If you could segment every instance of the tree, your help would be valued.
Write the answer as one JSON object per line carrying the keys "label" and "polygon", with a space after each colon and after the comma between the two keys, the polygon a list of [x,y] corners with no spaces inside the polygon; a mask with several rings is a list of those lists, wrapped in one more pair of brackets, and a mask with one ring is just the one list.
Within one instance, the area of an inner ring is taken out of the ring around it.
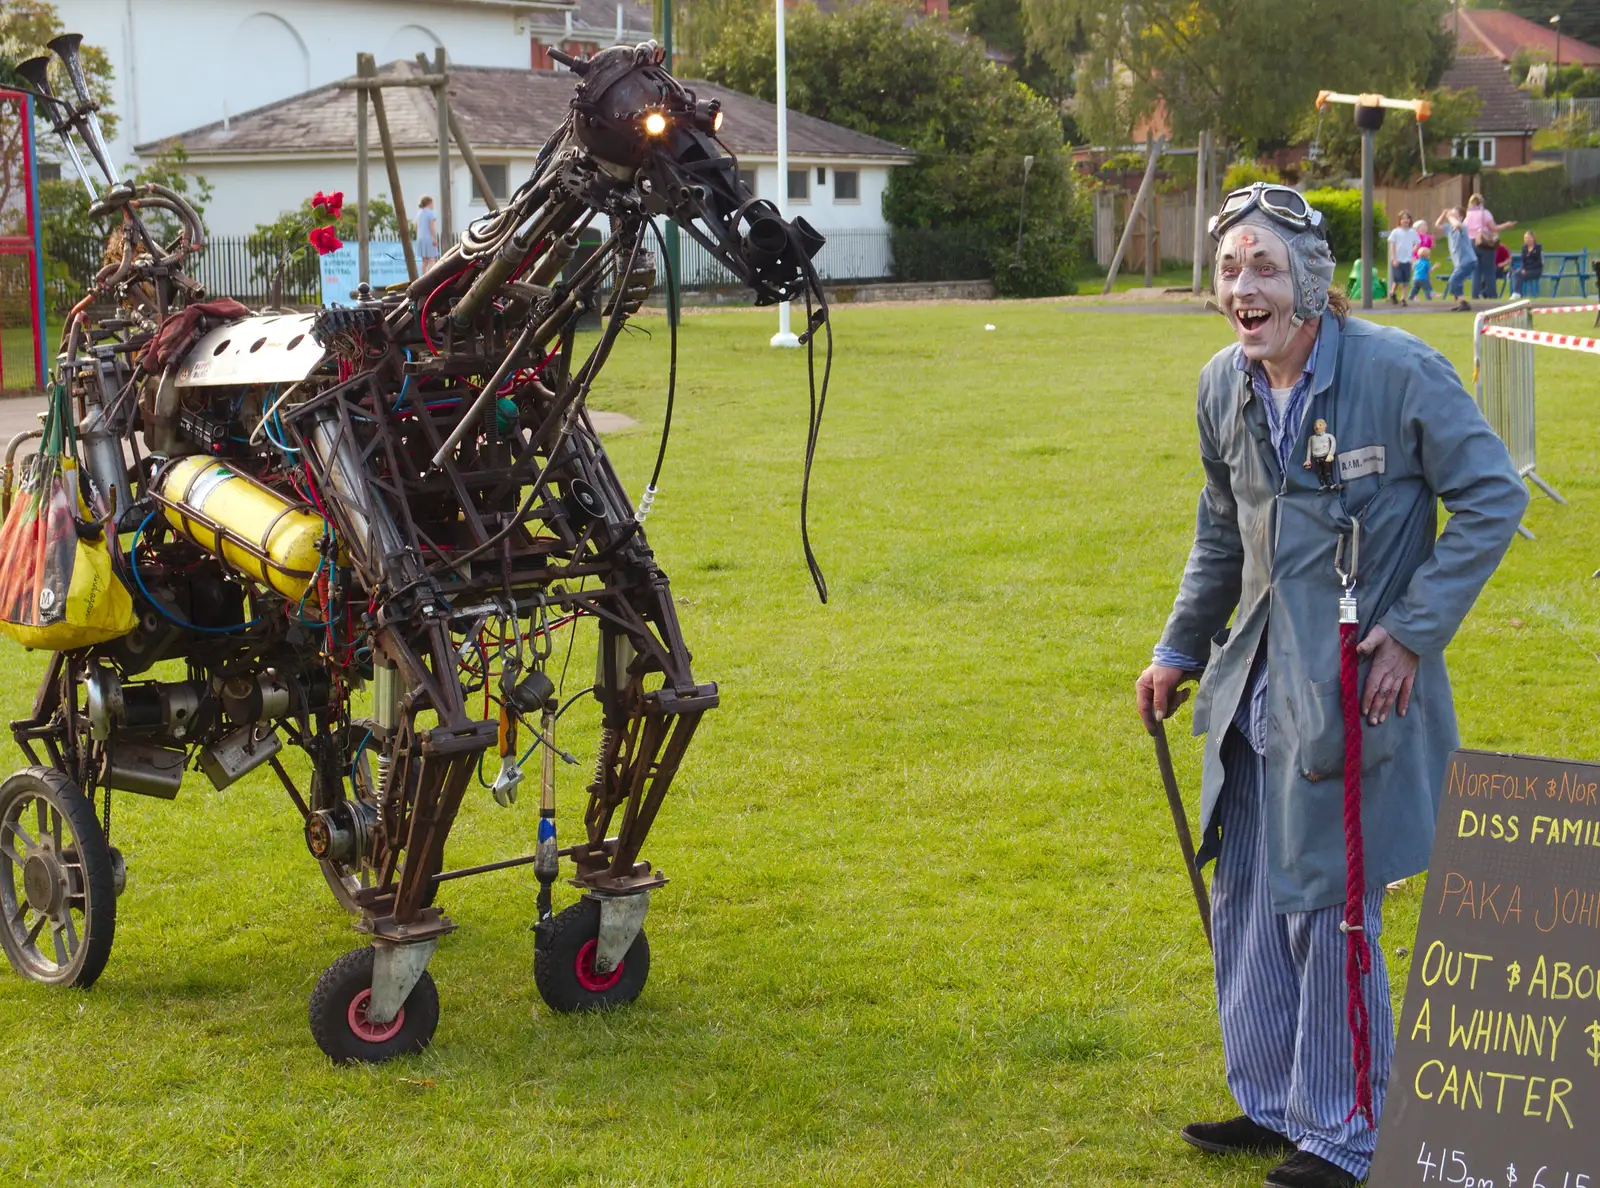
{"label": "tree", "polygon": [[[51,57],[51,85],[57,94],[73,95],[64,67],[45,46],[47,42],[65,32],[54,5],[33,0],[0,0],[0,86],[27,87],[26,81],[17,73],[16,65],[29,58],[42,55]],[[0,114],[0,234],[20,235],[25,214],[19,191],[25,184],[20,123],[9,105]],[[100,48],[84,44],[80,56],[92,98],[101,105],[101,123],[108,137],[115,134],[116,119],[110,110],[112,71],[106,56]],[[59,142],[42,121],[35,121],[36,149],[46,160],[59,160],[64,154]]]}
{"label": "tree", "polygon": [[1321,89],[1408,94],[1437,83],[1453,52],[1452,32],[1442,23],[1450,0],[1022,0],[1030,44],[1060,69],[1077,66],[1077,117],[1096,140],[1122,142],[1138,120],[1163,112],[1180,141],[1208,128],[1244,145],[1283,140]]}
{"label": "tree", "polygon": [[[1088,220],[1063,143],[1057,109],[987,58],[980,43],[952,37],[941,23],[916,17],[898,0],[872,0],[824,14],[807,4],[787,14],[788,102],[794,109],[916,150],[916,163],[892,170],[883,210],[895,229],[941,231],[964,249],[977,249],[987,259],[998,288],[1007,293],[1058,293],[1072,290]],[[703,71],[711,81],[775,100],[774,17],[764,13],[729,31],[706,57]],[[1026,155],[1035,159],[1027,180],[1027,221],[1020,256],[1016,246]]]}

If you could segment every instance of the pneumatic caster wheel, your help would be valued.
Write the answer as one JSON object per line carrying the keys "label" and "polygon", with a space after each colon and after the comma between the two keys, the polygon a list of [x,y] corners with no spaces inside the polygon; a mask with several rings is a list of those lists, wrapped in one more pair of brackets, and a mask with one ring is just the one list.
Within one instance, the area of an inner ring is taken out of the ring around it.
{"label": "pneumatic caster wheel", "polygon": [[425,970],[393,1021],[382,1024],[366,1016],[373,981],[374,951],[369,947],[347,953],[332,964],[320,977],[309,1001],[310,1029],[319,1048],[337,1064],[378,1063],[403,1055],[419,1053],[431,1042],[439,1017],[439,999],[432,975]]}
{"label": "pneumatic caster wheel", "polygon": [[601,974],[595,969],[594,958],[600,923],[600,906],[594,899],[584,898],[555,915],[547,925],[541,926],[534,962],[535,986],[550,1009],[563,1013],[613,1008],[633,1002],[642,991],[648,976],[650,960],[649,945],[642,927],[621,962],[609,973]]}
{"label": "pneumatic caster wheel", "polygon": [[0,783],[0,945],[16,972],[39,983],[88,988],[104,970],[114,941],[116,893],[113,858],[91,804],[77,785],[61,771],[30,766]]}

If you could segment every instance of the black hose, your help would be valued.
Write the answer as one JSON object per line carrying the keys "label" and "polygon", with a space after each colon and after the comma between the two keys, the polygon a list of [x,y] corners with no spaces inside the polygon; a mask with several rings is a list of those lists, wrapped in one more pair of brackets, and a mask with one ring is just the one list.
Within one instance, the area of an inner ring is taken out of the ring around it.
{"label": "black hose", "polygon": [[652,217],[648,222],[661,250],[661,257],[665,263],[668,299],[670,356],[669,369],[669,383],[663,425],[655,464],[647,487],[653,491],[658,487],[669,439],[675,401],[678,343],[678,322],[681,317],[681,307],[674,308],[681,295],[676,290],[675,266],[661,232]]}

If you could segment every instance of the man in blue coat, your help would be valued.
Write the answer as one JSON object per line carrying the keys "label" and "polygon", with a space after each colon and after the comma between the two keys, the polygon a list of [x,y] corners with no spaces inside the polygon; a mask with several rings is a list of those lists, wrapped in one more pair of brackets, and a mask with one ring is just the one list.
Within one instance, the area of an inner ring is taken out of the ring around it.
{"label": "man in blue coat", "polygon": [[[1208,736],[1203,765],[1201,862],[1216,860],[1212,889],[1216,979],[1228,1085],[1244,1114],[1227,1122],[1189,1124],[1182,1137],[1206,1152],[1282,1153],[1287,1158],[1266,1177],[1269,1188],[1343,1188],[1366,1176],[1377,1133],[1357,1111],[1345,973],[1344,724],[1340,705],[1338,547],[1347,571],[1359,537],[1354,584],[1361,642],[1361,798],[1366,872],[1365,926],[1374,961],[1362,987],[1370,1017],[1374,1116],[1380,1111],[1393,1048],[1393,1020],[1380,940],[1383,887],[1426,869],[1446,759],[1459,742],[1443,651],[1510,543],[1528,496],[1508,456],[1446,359],[1410,334],[1349,317],[1343,295],[1329,292],[1334,266],[1319,217],[1293,189],[1259,184],[1230,194],[1213,223],[1218,301],[1237,338],[1206,365],[1199,384],[1198,425],[1204,476],[1194,540],[1175,604],[1152,663],[1137,681],[1138,710],[1150,724],[1176,710],[1178,685],[1203,669],[1193,729]],[[1332,438],[1332,464],[1316,465],[1323,435]],[[1438,534],[1439,501],[1452,515]]]}

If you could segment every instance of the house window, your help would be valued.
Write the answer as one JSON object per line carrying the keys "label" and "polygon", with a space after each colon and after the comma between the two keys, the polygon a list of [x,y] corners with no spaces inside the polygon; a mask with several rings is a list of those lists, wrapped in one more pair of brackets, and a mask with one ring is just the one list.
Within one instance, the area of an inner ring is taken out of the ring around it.
{"label": "house window", "polygon": [[788,200],[796,202],[809,202],[809,185],[810,175],[807,169],[792,169],[788,171],[787,192]]}
{"label": "house window", "polygon": [[1494,166],[1496,139],[1492,137],[1468,137],[1458,139],[1454,142],[1453,153],[1456,157],[1479,161],[1486,166]]}
{"label": "house window", "polygon": [[38,180],[42,182],[59,181],[61,177],[61,164],[56,162],[39,162],[37,167],[38,173]]}
{"label": "house window", "polygon": [[827,168],[819,165],[816,169],[816,181],[818,185],[825,185],[827,181]]}
{"label": "house window", "polygon": [[[503,163],[497,164],[483,163],[480,167],[495,199],[503,203],[508,197],[508,166]],[[474,177],[473,190],[474,200],[481,203],[485,200]]]}
{"label": "house window", "polygon": [[756,195],[758,191],[757,184],[757,171],[752,169],[738,169],[737,174],[737,181],[752,195]]}
{"label": "house window", "polygon": [[855,170],[845,170],[835,169],[834,174],[834,199],[836,203],[846,202],[850,203],[859,202],[859,172]]}

